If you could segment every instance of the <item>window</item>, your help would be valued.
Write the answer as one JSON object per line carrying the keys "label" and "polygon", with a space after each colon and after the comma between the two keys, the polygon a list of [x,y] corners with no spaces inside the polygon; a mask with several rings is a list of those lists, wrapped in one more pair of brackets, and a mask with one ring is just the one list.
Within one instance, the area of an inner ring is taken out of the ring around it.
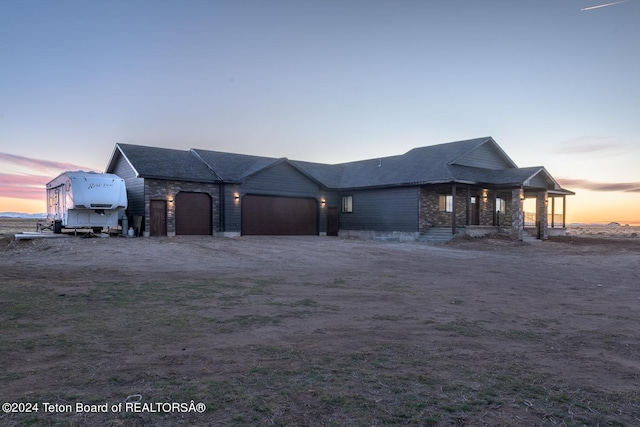
{"label": "window", "polygon": [[496,198],[496,212],[498,212],[502,215],[505,215],[506,213],[506,202],[504,199],[500,198]]}
{"label": "window", "polygon": [[342,196],[342,205],[341,212],[344,213],[352,213],[353,211],[353,196],[349,195],[350,196]]}
{"label": "window", "polygon": [[440,195],[439,198],[439,211],[442,212],[453,212],[453,196],[451,195]]}

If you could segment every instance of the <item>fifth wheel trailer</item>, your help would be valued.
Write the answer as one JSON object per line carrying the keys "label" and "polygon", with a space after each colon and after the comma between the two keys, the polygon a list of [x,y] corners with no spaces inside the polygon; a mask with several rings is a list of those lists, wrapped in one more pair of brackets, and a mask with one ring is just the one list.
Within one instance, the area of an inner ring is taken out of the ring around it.
{"label": "fifth wheel trailer", "polygon": [[124,217],[127,206],[127,197],[125,183],[123,179],[114,174],[78,171],[67,171],[46,184],[47,200],[47,218],[53,222],[55,231],[57,223],[62,228],[89,228],[116,227],[120,218]]}

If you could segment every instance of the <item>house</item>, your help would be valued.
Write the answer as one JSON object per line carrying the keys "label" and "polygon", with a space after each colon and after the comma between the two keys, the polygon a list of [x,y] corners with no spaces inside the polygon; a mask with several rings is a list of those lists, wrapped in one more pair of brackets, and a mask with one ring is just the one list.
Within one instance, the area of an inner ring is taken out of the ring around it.
{"label": "house", "polygon": [[[144,235],[157,236],[172,235],[325,235],[347,237],[391,237],[409,241],[444,227],[452,234],[479,235],[506,229],[516,238],[523,239],[527,225],[533,225],[537,238],[546,239],[550,233],[561,234],[565,230],[566,196],[574,193],[561,187],[543,167],[519,168],[490,136],[412,149],[405,154],[333,165],[195,149],[186,151],[117,143],[105,172],[118,175],[125,180],[129,199],[128,216],[140,219]],[[536,198],[535,218],[527,218],[522,208],[525,198]],[[556,206],[561,204],[560,213],[556,213]]]}

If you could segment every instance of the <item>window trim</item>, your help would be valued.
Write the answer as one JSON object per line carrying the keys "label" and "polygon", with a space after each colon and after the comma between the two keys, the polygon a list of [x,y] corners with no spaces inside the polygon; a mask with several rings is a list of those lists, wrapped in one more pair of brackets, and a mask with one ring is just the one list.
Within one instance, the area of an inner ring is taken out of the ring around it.
{"label": "window trim", "polygon": [[341,213],[353,213],[353,195],[343,195],[341,198]]}
{"label": "window trim", "polygon": [[501,214],[502,215],[506,215],[506,201],[505,199],[500,197],[496,197],[496,204],[495,211]]}
{"label": "window trim", "polygon": [[454,212],[453,211],[453,195],[449,194],[439,194],[439,212],[450,213]]}

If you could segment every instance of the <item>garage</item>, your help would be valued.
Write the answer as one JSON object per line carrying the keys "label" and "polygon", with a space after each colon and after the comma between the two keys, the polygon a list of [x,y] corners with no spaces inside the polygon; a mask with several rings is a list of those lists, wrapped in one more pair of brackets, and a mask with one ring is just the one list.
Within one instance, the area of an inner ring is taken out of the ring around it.
{"label": "garage", "polygon": [[309,198],[298,198],[292,197],[247,195],[242,198],[242,235],[318,235],[318,205],[317,200]]}
{"label": "garage", "polygon": [[175,213],[176,235],[212,235],[212,199],[209,194],[200,192],[179,192],[175,198]]}

